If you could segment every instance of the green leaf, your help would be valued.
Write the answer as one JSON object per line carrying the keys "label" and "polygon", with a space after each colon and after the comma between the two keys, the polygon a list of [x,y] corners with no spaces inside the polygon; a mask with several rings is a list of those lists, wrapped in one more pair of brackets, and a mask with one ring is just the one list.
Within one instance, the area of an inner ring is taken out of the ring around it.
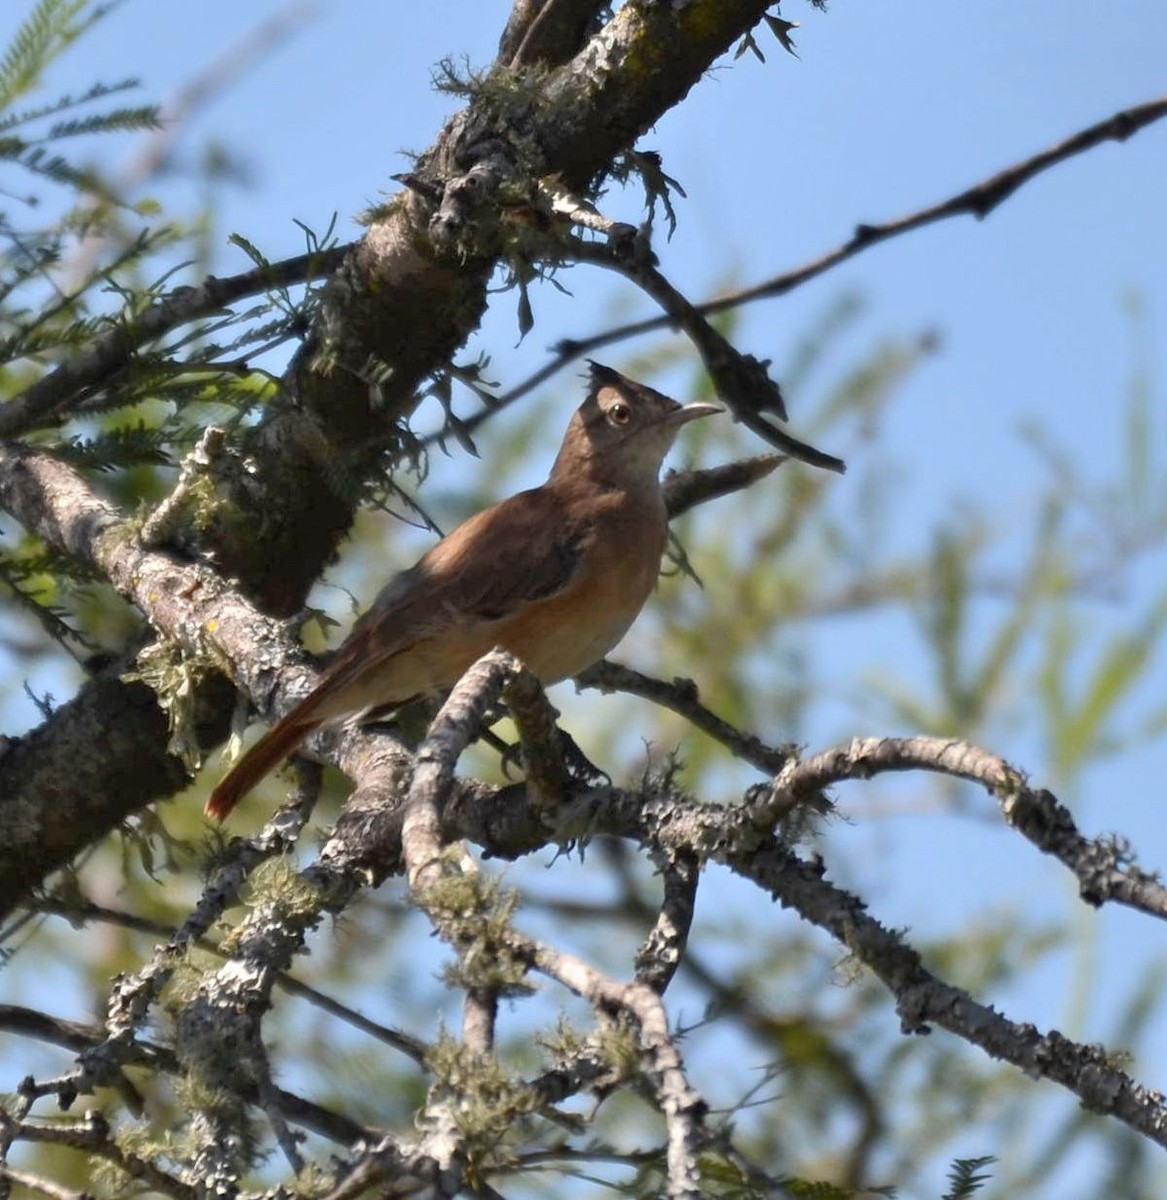
{"label": "green leaf", "polygon": [[94,5],[88,0],[39,0],[33,10],[17,30],[0,61],[0,113],[9,108],[14,101],[36,87],[47,67],[88,28],[112,9],[113,4]]}
{"label": "green leaf", "polygon": [[997,1160],[992,1156],[983,1156],[977,1158],[959,1159],[954,1162],[949,1173],[950,1187],[941,1200],[967,1200],[991,1178],[988,1174],[982,1173],[985,1167]]}

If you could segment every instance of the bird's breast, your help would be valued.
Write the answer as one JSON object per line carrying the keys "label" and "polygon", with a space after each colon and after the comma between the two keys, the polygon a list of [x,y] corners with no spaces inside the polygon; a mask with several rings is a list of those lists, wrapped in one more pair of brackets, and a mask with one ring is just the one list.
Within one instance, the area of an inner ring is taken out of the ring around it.
{"label": "bird's breast", "polygon": [[511,620],[498,623],[495,641],[516,653],[545,684],[575,675],[594,664],[617,645],[640,613],[659,576],[661,558],[667,538],[667,524],[658,495],[643,505],[621,503],[598,513],[586,539],[578,569],[568,586],[558,594],[533,603]]}

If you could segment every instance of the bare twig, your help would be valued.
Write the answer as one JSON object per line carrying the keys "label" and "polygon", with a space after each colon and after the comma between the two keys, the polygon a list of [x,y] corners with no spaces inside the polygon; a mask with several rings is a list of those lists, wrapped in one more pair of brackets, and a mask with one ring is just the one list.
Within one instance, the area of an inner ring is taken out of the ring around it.
{"label": "bare twig", "polygon": [[[1167,114],[1167,97],[1123,110],[1022,161],[1008,167],[949,199],[882,224],[861,223],[848,241],[810,261],[763,282],[692,306],[696,312],[706,317],[759,300],[782,296],[877,244],[941,220],[967,214],[983,218],[1028,181],[1057,164],[1108,140],[1124,140]],[[620,341],[674,327],[675,318],[668,314],[615,326],[584,338],[563,340],[545,365],[495,399],[490,407],[467,417],[463,423],[468,434],[569,365]]]}
{"label": "bare twig", "polygon": [[[141,1156],[124,1151],[113,1138],[107,1122],[99,1111],[93,1109],[82,1121],[51,1124],[37,1124],[21,1121],[15,1130],[17,1139],[34,1143],[69,1147],[105,1160],[132,1178],[141,1181],[151,1190],[179,1200],[197,1200],[202,1194],[200,1190]],[[0,1109],[0,1120],[4,1119]]]}
{"label": "bare twig", "polygon": [[663,482],[664,498],[670,519],[674,519],[698,505],[744,489],[766,477],[789,459],[784,455],[767,454],[732,461],[715,467],[668,473]]}
{"label": "bare twig", "polygon": [[1029,788],[1022,773],[1002,758],[964,741],[931,737],[855,739],[846,746],[820,753],[801,763],[790,763],[775,779],[772,796],[817,791],[845,779],[866,779],[888,771],[929,770],[980,783],[995,797],[1005,820],[1043,852],[1056,858],[1077,877],[1082,899],[1096,907],[1110,900],[1161,919],[1167,919],[1167,890],[1155,874],[1145,872],[1133,866],[1130,848],[1119,838],[1088,839],[1079,832],[1070,814],[1048,790]]}
{"label": "bare twig", "polygon": [[368,1193],[370,1188],[381,1181],[391,1179],[394,1185],[393,1190],[383,1193],[387,1199],[396,1192],[399,1197],[422,1191],[421,1182],[432,1183],[437,1172],[433,1164],[405,1153],[397,1139],[387,1136],[369,1148],[339,1184],[325,1195],[324,1200],[354,1200]]}
{"label": "bare twig", "polygon": [[700,702],[696,683],[691,680],[678,678],[669,683],[644,674],[606,659],[575,677],[578,685],[607,692],[621,691],[647,699],[678,714],[729,749],[734,755],[768,775],[775,775],[785,767],[794,752],[792,747],[770,747],[752,734],[739,730],[715,715]]}
{"label": "bare twig", "polygon": [[30,1191],[47,1197],[51,1200],[91,1200],[90,1193],[66,1188],[45,1177],[18,1170],[0,1161],[0,1184],[7,1182],[19,1184]]}
{"label": "bare twig", "polygon": [[[23,1036],[51,1043],[78,1052],[98,1046],[104,1041],[101,1027],[61,1019],[42,1012],[13,1005],[0,1005],[0,1029]],[[369,1138],[369,1130],[346,1116],[320,1106],[293,1093],[276,1088],[272,1097],[283,1117],[343,1145],[349,1145]],[[164,1046],[138,1041],[126,1059],[127,1064],[174,1074],[180,1070],[174,1052]],[[52,1089],[45,1091],[33,1084],[37,1096],[52,1094]]]}
{"label": "bare twig", "polygon": [[275,1085],[266,1048],[261,1043],[252,1049],[251,1057],[256,1085],[256,1100],[266,1116],[277,1142],[293,1172],[299,1173],[305,1165],[299,1146],[302,1136],[291,1129],[280,1101],[280,1090]]}
{"label": "bare twig", "polygon": [[144,547],[155,548],[169,541],[178,531],[186,517],[193,502],[193,494],[200,482],[205,480],[216,459],[222,456],[226,446],[226,431],[212,424],[204,429],[197,444],[184,459],[177,482],[171,492],[158,504],[142,526],[139,536]]}
{"label": "bare twig", "polygon": [[[402,1031],[372,1020],[345,1004],[285,972],[280,972],[276,980],[277,987],[286,994],[303,999],[313,1006],[409,1057],[419,1064],[423,1063],[427,1049],[424,1042]],[[62,916],[73,922],[97,921],[168,939],[168,946],[179,944],[180,932],[167,923],[89,902],[61,901],[51,896],[38,899],[30,911],[42,914]],[[206,937],[187,937],[182,940],[214,955],[226,957],[227,951]],[[199,900],[200,908],[206,901],[208,891],[222,897],[229,893],[220,883],[212,882]],[[0,1005],[0,1026],[7,1027],[4,1008]],[[92,1044],[90,1038],[77,1043],[75,1048],[80,1049]],[[249,841],[237,840],[235,848],[249,845]],[[156,992],[160,985],[155,977],[151,986]],[[130,982],[141,979],[141,973],[135,973]],[[283,822],[278,813],[275,821]],[[237,894],[236,888],[229,894]]]}
{"label": "bare twig", "polygon": [[806,463],[840,473],[846,469],[843,461],[791,436],[766,416],[785,422],[788,417],[779,386],[768,374],[768,363],[736,349],[676,287],[644,256],[602,243],[571,238],[569,255],[573,260],[589,262],[615,270],[637,284],[668,313],[671,323],[685,332],[699,352],[719,396],[730,408],[735,418],[769,444]]}
{"label": "bare twig", "polygon": [[700,306],[702,313],[711,314],[760,299],[783,295],[861,252],[884,241],[951,217],[969,215],[982,219],[1031,179],[1055,165],[1109,140],[1124,141],[1135,133],[1167,115],[1167,96],[1119,112],[1018,163],[1012,165],[948,199],[900,218],[880,224],[861,223],[847,242],[811,261],[762,283],[730,294]]}
{"label": "bare twig", "polygon": [[585,961],[522,935],[512,934],[512,948],[536,970],[556,980],[589,1003],[601,1013],[620,1013],[633,1020],[647,1072],[657,1090],[657,1101],[665,1121],[668,1135],[667,1164],[667,1193],[671,1200],[697,1200],[701,1195],[697,1156],[702,1142],[705,1102],[690,1084],[679,1049],[669,1029],[667,1014],[656,990],[640,981],[622,985],[608,978]]}
{"label": "bare twig", "polygon": [[[726,866],[831,935],[879,978],[891,993],[906,1033],[923,1033],[933,1024],[945,1028],[995,1058],[1010,1062],[1030,1076],[1047,1078],[1074,1093],[1089,1110],[1108,1113],[1159,1145],[1167,1145],[1167,1100],[1116,1066],[1104,1048],[1071,1041],[1055,1031],[1042,1032],[1030,1024],[1014,1021],[935,976],[905,939],[876,920],[861,899],[826,880],[822,861],[802,861],[781,838],[763,832],[754,798],[732,810],[666,791],[624,792],[614,788],[597,791],[586,799],[592,828],[670,851],[689,851],[698,846],[706,859]],[[820,762],[800,780],[804,788],[819,787],[834,775]]]}

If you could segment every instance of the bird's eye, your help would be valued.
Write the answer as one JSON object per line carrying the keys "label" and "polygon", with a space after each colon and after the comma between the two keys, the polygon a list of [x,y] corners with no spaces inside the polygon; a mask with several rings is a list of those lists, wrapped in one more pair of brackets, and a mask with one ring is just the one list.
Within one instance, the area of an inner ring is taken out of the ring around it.
{"label": "bird's eye", "polygon": [[607,410],[606,416],[610,423],[619,426],[624,426],[628,424],[632,416],[630,407],[626,404],[622,402],[615,402]]}

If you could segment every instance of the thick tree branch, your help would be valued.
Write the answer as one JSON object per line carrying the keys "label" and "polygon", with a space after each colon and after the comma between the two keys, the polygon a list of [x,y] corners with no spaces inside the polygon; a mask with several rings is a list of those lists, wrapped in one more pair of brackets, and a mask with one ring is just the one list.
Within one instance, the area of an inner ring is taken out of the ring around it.
{"label": "thick tree branch", "polygon": [[[698,80],[716,56],[756,22],[767,5],[760,0],[696,0],[678,10],[666,5],[626,6],[582,52],[556,69],[515,112],[500,112],[497,93],[480,95],[448,124],[417,165],[418,188],[405,189],[374,216],[365,236],[355,245],[178,291],[33,385],[0,412],[0,436],[50,423],[90,391],[115,387],[121,372],[132,372],[134,352],[180,324],[215,311],[271,283],[291,282],[341,260],[322,296],[319,320],[285,376],[280,397],[242,448],[239,470],[223,469],[214,479],[219,499],[214,513],[204,513],[206,545],[225,576],[236,578],[271,613],[292,615],[349,526],[360,481],[375,469],[393,438],[393,421],[412,408],[418,383],[445,363],[476,325],[486,301],[486,283],[501,253],[492,205],[501,178],[528,189],[538,177],[558,174],[576,182],[602,169]],[[164,751],[165,732],[158,720],[119,722],[126,748],[111,739],[105,757],[108,779],[133,778],[132,788],[95,779],[87,792],[95,812],[112,812],[112,795],[126,798],[120,814],[174,788],[183,776]],[[72,852],[63,845],[51,856],[33,855],[7,899]],[[171,587],[158,575],[153,580],[172,601]],[[45,833],[34,814],[28,832]]]}
{"label": "thick tree branch", "polygon": [[245,447],[253,462],[252,486],[236,497],[244,517],[225,526],[215,548],[224,571],[239,578],[268,611],[293,613],[351,521],[354,489],[337,489],[337,480],[360,480],[376,469],[384,450],[394,445],[393,422],[413,409],[417,385],[446,362],[481,318],[489,276],[506,249],[499,222],[502,193],[525,195],[536,204],[535,180],[554,175],[581,189],[694,85],[716,57],[762,17],[766,0],[696,0],[683,6],[626,5],[572,58],[528,90],[483,86],[468,107],[452,119],[409,176],[409,186],[375,215],[368,230],[323,291],[319,322],[285,378],[284,399]]}
{"label": "thick tree branch", "polygon": [[[286,626],[265,616],[206,567],[158,550],[144,550],[118,510],[95,494],[79,474],[47,453],[0,443],[0,505],[51,546],[94,568],[147,616],[158,633],[184,649],[190,671],[231,672],[235,681],[265,711],[287,707],[316,677]],[[8,911],[40,876],[69,861],[83,846],[157,793],[153,762],[141,763],[128,747],[117,755],[93,753],[93,746],[116,749],[122,736],[132,745],[141,725],[158,727],[151,745],[165,746],[168,734],[154,694],[146,687],[110,679],[101,684],[110,691],[103,708],[94,683],[75,704],[85,704],[80,716],[70,708],[10,750],[0,766],[0,775],[9,785],[0,801],[0,914]],[[352,733],[322,738],[345,767],[364,779],[398,769],[404,752],[384,735]],[[167,760],[169,790],[174,791],[187,777],[176,758]],[[131,709],[137,719],[111,728],[108,714]]]}
{"label": "thick tree branch", "polygon": [[[138,544],[120,512],[99,497],[78,473],[46,453],[0,444],[0,505],[51,546],[93,567],[146,614],[152,626],[205,665],[225,668],[264,713],[280,712],[309,687],[316,676],[285,626],[263,615],[204,566]],[[154,693],[142,684],[122,681],[123,667],[91,683],[38,730],[10,744],[0,766],[0,913],[8,913],[29,889],[131,813],[182,786],[188,776],[180,760],[167,752],[168,730]],[[672,478],[665,487],[671,508],[681,510],[762,478],[782,460],[772,456]],[[370,783],[401,768],[391,741],[357,732],[338,737],[327,732],[310,741],[306,750],[321,749],[354,775]],[[212,670],[212,683],[202,683],[204,742],[223,737],[233,704],[232,689]],[[688,701],[681,711],[714,736],[727,739],[752,762],[750,743]],[[775,774],[778,760],[763,756],[762,769]],[[143,737],[158,759],[145,754]],[[680,692],[673,689],[671,705],[679,703]]]}
{"label": "thick tree branch", "polygon": [[[1043,847],[1065,854],[1092,902],[1109,897],[1162,913],[1161,887],[1148,876],[1133,877],[1114,857],[1100,868],[1099,859],[1040,794],[1025,789],[1020,775],[995,758],[964,744],[914,739],[903,742],[862,743],[783,769],[767,797],[754,796],[728,827],[726,811],[692,804],[610,803],[621,793],[610,792],[606,815],[588,817],[591,829],[632,835],[651,844],[721,860],[765,887],[849,945],[891,987],[908,1026],[938,1023],[1028,1070],[1037,1070],[1073,1089],[1090,1105],[1110,1111],[1151,1137],[1156,1135],[1159,1102],[1089,1049],[1026,1031],[929,976],[916,956],[847,897],[765,835],[766,827],[801,797],[841,778],[870,775],[876,770],[926,767],[979,780],[1002,798],[1006,814]],[[285,665],[296,656],[280,630],[203,569],[141,548],[121,528],[112,509],[92,495],[79,477],[49,456],[8,446],[0,451],[0,501],[46,539],[99,566],[122,591],[149,610],[156,626],[191,647],[212,645],[239,662],[257,693],[298,676]],[[442,807],[444,818],[497,853],[522,852],[546,843],[545,817],[532,810],[522,790],[510,790],[484,805],[456,792]],[[256,955],[251,972],[225,968],[226,995],[215,995],[211,1028],[227,1013],[262,1013],[269,984],[260,983],[262,994],[249,1001],[239,990],[247,979],[263,980],[287,961],[311,920],[300,910],[289,925],[289,913],[263,913],[255,945],[244,937],[240,956]],[[379,851],[337,826],[333,849],[322,856],[322,896],[333,907],[353,892],[352,869],[376,859]],[[266,665],[255,649],[274,642],[280,652]],[[18,839],[9,852],[28,853],[29,842]],[[204,1020],[195,1020],[189,1030],[201,1030]],[[1055,820],[1034,820],[1044,812]]]}
{"label": "thick tree branch", "polygon": [[590,25],[597,21],[605,6],[604,0],[516,0],[499,45],[498,65],[514,70],[535,64],[559,65],[577,52]]}

